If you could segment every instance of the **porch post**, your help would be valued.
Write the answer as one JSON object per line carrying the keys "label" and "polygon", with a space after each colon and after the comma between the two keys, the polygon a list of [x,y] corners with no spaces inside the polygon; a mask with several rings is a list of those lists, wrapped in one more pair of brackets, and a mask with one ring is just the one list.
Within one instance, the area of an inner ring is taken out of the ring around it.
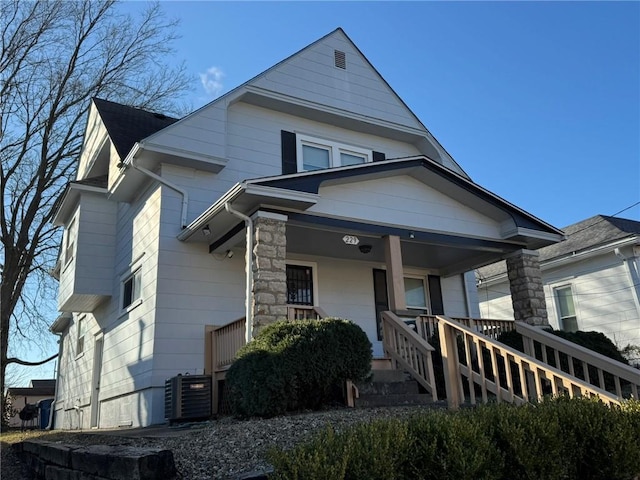
{"label": "porch post", "polygon": [[401,249],[400,237],[395,235],[384,236],[385,248],[385,255],[389,308],[393,311],[406,310],[406,303],[404,285],[403,267]]}
{"label": "porch post", "polygon": [[539,261],[539,254],[535,251],[523,249],[513,253],[506,258],[507,269],[515,320],[520,320],[532,325],[548,325],[548,318],[545,298]]}
{"label": "porch post", "polygon": [[252,288],[253,316],[252,322],[253,334],[257,334],[260,328],[276,321],[287,318],[286,293],[286,223],[288,216],[270,212],[258,211],[252,216],[254,227],[254,238],[253,255],[254,253]]}

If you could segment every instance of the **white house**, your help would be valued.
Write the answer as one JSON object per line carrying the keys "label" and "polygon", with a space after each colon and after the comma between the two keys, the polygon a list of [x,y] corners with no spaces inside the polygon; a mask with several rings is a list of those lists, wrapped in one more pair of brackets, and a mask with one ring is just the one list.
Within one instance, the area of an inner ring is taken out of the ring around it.
{"label": "white house", "polygon": [[[56,428],[143,426],[164,422],[164,381],[180,373],[201,374],[209,370],[205,331],[245,318],[247,338],[266,323],[317,308],[328,315],[351,319],[363,328],[373,343],[374,357],[382,357],[380,314],[383,310],[443,313],[453,316],[479,316],[474,269],[508,256],[516,268],[531,261],[530,251],[560,240],[562,232],[475,184],[389,86],[342,30],[337,29],[237,88],[179,120],[97,99],[93,100],[76,180],[69,183],[53,222],[65,229],[59,271],[60,287],[58,303],[61,314],[51,330],[62,336],[58,389],[54,408]],[[524,297],[520,301],[522,315],[536,323],[544,322],[546,313]],[[514,282],[537,285],[529,273],[516,275]]]}
{"label": "white house", "polygon": [[[578,330],[603,332],[621,348],[629,344],[640,346],[640,222],[607,216],[597,215],[564,228],[567,240],[538,249],[550,326],[570,331]],[[513,312],[505,261],[477,269],[480,309],[482,318],[513,319]]]}

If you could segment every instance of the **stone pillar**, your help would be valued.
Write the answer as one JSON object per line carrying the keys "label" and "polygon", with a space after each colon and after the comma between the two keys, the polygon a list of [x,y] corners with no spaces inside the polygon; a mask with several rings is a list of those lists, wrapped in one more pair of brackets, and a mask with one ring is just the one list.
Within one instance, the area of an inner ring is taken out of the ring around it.
{"label": "stone pillar", "polygon": [[538,256],[538,252],[529,250],[521,250],[509,255],[506,259],[507,269],[515,320],[520,320],[532,325],[548,325],[548,319],[544,292]]}
{"label": "stone pillar", "polygon": [[279,320],[287,318],[286,275],[286,226],[287,216],[270,212],[258,211],[253,217],[254,228],[252,300],[253,324],[253,335],[257,334],[261,327]]}

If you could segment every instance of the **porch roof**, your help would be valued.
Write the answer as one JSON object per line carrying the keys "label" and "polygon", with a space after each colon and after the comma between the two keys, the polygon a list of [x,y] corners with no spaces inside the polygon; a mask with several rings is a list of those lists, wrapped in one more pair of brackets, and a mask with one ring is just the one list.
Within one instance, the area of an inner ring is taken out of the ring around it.
{"label": "porch roof", "polygon": [[[521,248],[536,249],[559,241],[564,237],[561,231],[438,163],[424,156],[418,156],[357,165],[263,178],[250,179],[236,185],[204,212],[178,235],[179,240],[207,242],[217,251],[230,246],[229,240],[243,230],[238,219],[225,211],[224,205],[228,203],[245,214],[250,215],[259,209],[280,209],[294,213],[304,212],[320,200],[320,187],[384,178],[394,175],[408,175],[488,217],[499,223],[501,237],[494,239],[505,245],[510,244],[510,250]],[[414,231],[414,235],[422,236],[426,242],[432,240],[434,233]],[[370,226],[370,234],[381,234],[375,224]],[[385,234],[395,234],[390,228]],[[406,229],[412,226],[398,226]],[[204,234],[203,230],[212,233]],[[448,236],[441,233],[441,237]]]}

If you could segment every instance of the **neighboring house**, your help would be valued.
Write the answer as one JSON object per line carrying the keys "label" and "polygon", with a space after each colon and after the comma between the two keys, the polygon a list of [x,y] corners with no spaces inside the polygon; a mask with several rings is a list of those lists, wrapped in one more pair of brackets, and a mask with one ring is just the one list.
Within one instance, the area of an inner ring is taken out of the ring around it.
{"label": "neighboring house", "polygon": [[[569,330],[598,331],[605,334],[621,348],[629,344],[640,346],[640,222],[607,216],[598,215],[569,226],[565,229],[566,241],[538,249],[550,325],[557,329]],[[505,261],[477,269],[478,291],[482,318],[513,319],[513,312]]]}
{"label": "neighboring house", "polygon": [[[383,356],[379,313],[387,309],[412,315],[422,312],[478,317],[479,313],[473,269],[510,255],[516,266],[528,261],[527,251],[561,240],[560,231],[475,184],[402,101],[340,28],[336,30],[242,85],[180,120],[96,99],[92,102],[77,175],[59,202],[53,223],[65,228],[59,266],[59,309],[62,313],[51,329],[62,337],[55,425],[64,428],[142,426],[164,422],[164,381],[180,373],[201,374],[210,370],[204,331],[246,317],[247,338],[267,323],[319,306],[327,315],[348,318],[362,327],[372,341],[375,358]],[[530,311],[532,323],[544,321],[544,311]],[[530,282],[525,274],[513,281]]]}
{"label": "neighboring house", "polygon": [[9,427],[21,427],[22,421],[17,414],[28,404],[36,404],[41,400],[54,398],[56,379],[42,379],[40,380],[31,380],[28,387],[13,387],[7,389],[7,396],[11,398],[12,407],[16,412],[9,420]]}

